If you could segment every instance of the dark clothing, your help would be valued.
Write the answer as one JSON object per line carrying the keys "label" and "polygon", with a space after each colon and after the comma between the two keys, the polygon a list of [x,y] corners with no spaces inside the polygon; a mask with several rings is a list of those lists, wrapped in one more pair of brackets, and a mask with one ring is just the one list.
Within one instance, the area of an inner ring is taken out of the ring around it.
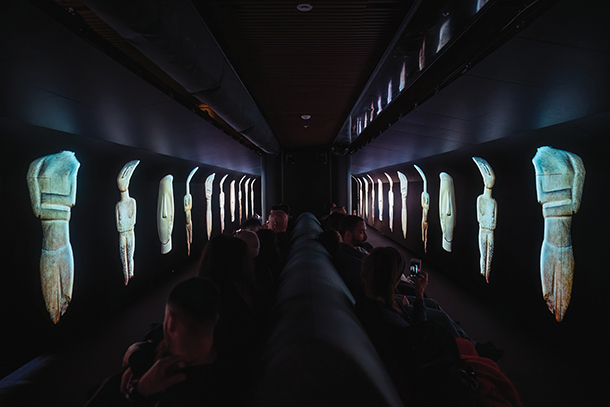
{"label": "dark clothing", "polygon": [[336,269],[344,281],[351,293],[357,299],[362,296],[363,283],[361,279],[362,259],[367,254],[344,243],[340,243],[338,248],[335,253],[334,260]]}

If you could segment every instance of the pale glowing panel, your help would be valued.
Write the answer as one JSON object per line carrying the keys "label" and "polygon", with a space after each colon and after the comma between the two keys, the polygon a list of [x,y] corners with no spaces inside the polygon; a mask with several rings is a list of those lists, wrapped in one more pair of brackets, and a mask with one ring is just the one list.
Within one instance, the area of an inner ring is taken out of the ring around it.
{"label": "pale glowing panel", "polygon": [[210,240],[212,231],[212,204],[213,186],[213,182],[215,177],[215,173],[211,173],[207,178],[205,182],[206,209],[206,222],[207,234],[208,240]]}
{"label": "pale glowing panel", "polygon": [[544,219],[544,238],[541,251],[540,264],[543,296],[549,309],[558,322],[562,321],[570,301],[573,280],[574,262],[571,234],[572,215],[577,213],[580,207],[585,176],[584,164],[581,158],[573,153],[548,147],[540,147],[533,160],[536,176],[537,201],[542,205],[542,211]]}
{"label": "pale glowing panel", "polygon": [[375,107],[374,109],[374,104],[372,101],[371,105],[370,120],[371,123],[373,121],[374,117]]}
{"label": "pale glowing panel", "polygon": [[219,203],[220,213],[221,231],[221,235],[224,231],[225,227],[225,199],[224,186],[223,188],[224,182],[228,176],[228,174],[224,175],[226,176],[223,176],[219,184],[220,191],[219,194]]}
{"label": "pale glowing panel", "polygon": [[390,104],[392,100],[393,96],[392,95],[392,80],[390,80],[388,84],[387,100],[387,104]]}
{"label": "pale glowing panel", "polygon": [[74,273],[74,262],[72,249],[69,236],[69,222],[71,215],[71,209],[76,203],[77,175],[80,164],[72,151],[63,151],[56,154],[48,155],[34,160],[30,165],[26,176],[32,208],[35,216],[41,220],[43,235],[40,262],[40,271],[42,291],[47,310],[53,323],[58,323],[61,315],[66,311],[72,296]]}
{"label": "pale glowing panel", "polygon": [[384,173],[388,179],[389,181],[388,202],[389,221],[389,225],[390,231],[393,231],[393,215],[394,209],[393,211],[394,202],[393,185],[393,181],[389,174],[385,173]]}
{"label": "pale glowing panel", "polygon": [[359,179],[357,179],[359,184],[359,189],[360,207],[360,216],[363,217],[364,217],[364,203],[363,188],[363,184],[361,180]]}
{"label": "pale glowing panel", "polygon": [[200,167],[195,167],[190,173],[187,178],[186,185],[186,193],[184,197],[184,208],[186,219],[187,248],[187,255],[190,256],[190,247],[192,243],[193,232],[192,231],[192,196],[190,192],[190,182],[192,178],[199,168]]}
{"label": "pale glowing panel", "polygon": [[442,235],[442,246],[444,250],[451,252],[454,232],[456,221],[456,205],[453,178],[448,174],[443,172],[439,174],[440,180],[439,203],[439,212]]}
{"label": "pale glowing panel", "polygon": [[362,122],[360,117],[358,117],[357,120],[357,126],[356,133],[359,134],[362,132]]}
{"label": "pale glowing panel", "polygon": [[425,175],[422,169],[416,165],[414,166],[420,175],[423,181],[423,190],[421,195],[422,217],[421,227],[422,233],[422,241],[424,245],[424,250],[427,254],[428,228],[428,213],[429,209],[430,199],[429,195],[427,191],[427,180]]}
{"label": "pale glowing panel", "polygon": [[423,41],[422,40],[422,45],[420,49],[419,54],[418,60],[419,70],[421,71],[424,69],[425,65],[425,41],[425,37]]}
{"label": "pale glowing panel", "polygon": [[232,180],[230,184],[230,203],[231,223],[235,222],[235,210],[236,206],[235,185],[235,180]]}
{"label": "pale glowing panel", "polygon": [[403,238],[406,239],[407,229],[407,203],[406,203],[408,188],[408,181],[405,175],[399,171],[397,171],[400,183],[401,203],[402,201],[401,214],[401,222],[403,234]]}
{"label": "pale glowing panel", "polygon": [[400,92],[405,88],[406,84],[406,62],[403,62],[402,68],[400,73],[399,88],[399,92]]}
{"label": "pale glowing panel", "polygon": [[367,178],[368,177],[370,181],[371,195],[371,211],[370,213],[372,221],[370,222],[374,223],[375,219],[375,183],[371,176],[367,174]]}
{"label": "pale glowing panel", "polygon": [[477,0],[477,6],[476,10],[477,12],[489,1],[487,0]]}
{"label": "pale glowing panel", "polygon": [[132,175],[140,160],[133,160],[124,165],[117,178],[117,182],[121,195],[120,200],[115,207],[115,215],[118,233],[119,233],[119,246],[124,278],[124,284],[127,285],[129,281],[134,275],[135,232],[136,216],[136,211],[137,207],[135,199],[131,198],[128,189]]}
{"label": "pale glowing panel", "polygon": [[383,185],[382,181],[378,178],[378,194],[377,192],[378,201],[379,221],[383,221]]}
{"label": "pale glowing panel", "polygon": [[448,19],[442,24],[440,29],[439,32],[438,44],[436,52],[438,53],[449,41],[451,37],[450,26],[450,20]]}
{"label": "pale glowing panel", "polygon": [[238,199],[239,219],[239,223],[241,226],[242,222],[243,209],[242,204],[242,184],[243,180],[247,177],[246,176],[245,174],[240,180],[238,184]]}
{"label": "pale glowing panel", "polygon": [[494,250],[494,231],[496,227],[497,219],[497,202],[492,196],[492,188],[495,183],[495,175],[493,170],[487,161],[478,157],[471,157],[479,169],[483,178],[484,186],[483,194],[477,198],[477,218],[479,225],[480,272],[486,279],[488,284]]}
{"label": "pale glowing panel", "polygon": [[249,202],[249,193],[250,189],[249,188],[249,184],[251,180],[252,179],[248,178],[245,183],[244,186],[244,196],[245,202],[244,200],[245,214],[245,219],[247,219],[250,217]]}
{"label": "pale glowing panel", "polygon": [[357,213],[359,216],[363,216],[363,204],[362,200],[363,198],[362,185],[361,180],[353,176],[351,177],[356,181],[358,186],[357,203]]}
{"label": "pale glowing panel", "polygon": [[377,112],[378,116],[381,112],[382,110],[382,98],[380,95],[378,98],[377,104],[378,108],[377,107],[378,114]]}
{"label": "pale glowing panel", "polygon": [[369,215],[369,196],[368,189],[369,191],[368,183],[367,179],[363,177],[362,179],[364,183],[364,195],[365,203],[364,210],[364,214],[363,219],[367,219]]}
{"label": "pale glowing panel", "polygon": [[368,125],[368,114],[365,113],[364,116],[364,120],[363,131]]}
{"label": "pale glowing panel", "polygon": [[256,216],[255,209],[254,200],[255,202],[254,195],[254,184],[256,180],[254,178],[250,184],[250,191],[251,207],[252,217]]}
{"label": "pale glowing panel", "polygon": [[173,175],[167,175],[160,181],[159,188],[157,211],[157,226],[158,234],[161,244],[161,254],[168,254],[172,249],[172,236],[174,221],[174,204],[173,181]]}

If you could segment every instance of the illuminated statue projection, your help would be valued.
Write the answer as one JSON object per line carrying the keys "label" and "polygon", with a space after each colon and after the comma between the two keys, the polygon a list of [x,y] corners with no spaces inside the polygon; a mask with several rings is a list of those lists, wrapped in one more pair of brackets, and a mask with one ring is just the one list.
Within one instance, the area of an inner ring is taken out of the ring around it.
{"label": "illuminated statue projection", "polygon": [[456,221],[456,208],[454,186],[452,177],[448,174],[444,172],[439,174],[440,180],[439,203],[439,211],[442,234],[442,248],[451,253],[453,237]]}
{"label": "illuminated statue projection", "polygon": [[367,174],[367,178],[368,176],[370,180],[371,200],[371,213],[370,211],[371,219],[371,223],[374,223],[375,219],[375,183],[371,176]]}
{"label": "illuminated statue projection", "polygon": [[379,221],[383,221],[383,185],[382,181],[378,178],[378,191],[377,195],[378,199]]}
{"label": "illuminated statue projection", "polygon": [[244,186],[244,195],[245,203],[244,201],[245,213],[245,219],[247,219],[250,217],[249,202],[249,184],[251,180],[252,179],[248,178],[245,183]]}
{"label": "illuminated statue projection", "polygon": [[403,236],[406,240],[407,228],[407,206],[406,201],[408,189],[408,181],[405,175],[399,171],[397,171],[400,183],[400,188],[402,205],[401,210],[401,221]]}
{"label": "illuminated statue projection", "polygon": [[226,174],[221,180],[219,186],[220,186],[219,201],[220,215],[221,229],[221,233],[225,232],[224,231],[225,225],[225,194],[223,188],[224,181],[225,181],[228,176],[228,174]]}
{"label": "illuminated statue projection", "polygon": [[423,39],[421,47],[419,51],[418,62],[419,70],[421,71],[424,69],[426,61],[425,58],[425,51],[426,43],[425,38]]}
{"label": "illuminated statue projection", "polygon": [[360,209],[360,216],[364,218],[364,192],[362,180],[356,178],[358,182],[359,186],[359,197],[360,203],[359,201]]}
{"label": "illuminated statue projection", "polygon": [[352,175],[352,177],[356,182],[358,186],[356,211],[359,216],[362,216],[362,204],[363,206],[362,199],[362,184],[360,180]]}
{"label": "illuminated statue projection", "polygon": [[479,223],[479,239],[480,261],[480,272],[485,277],[488,284],[494,248],[494,231],[496,227],[497,217],[497,202],[492,196],[492,188],[495,183],[495,175],[492,169],[486,160],[478,157],[471,157],[479,169],[483,178],[484,184],[484,193],[477,198],[477,219]]}
{"label": "illuminated statue projection", "polygon": [[231,222],[235,222],[235,213],[236,203],[235,184],[235,180],[233,180],[230,184],[230,202]]}
{"label": "illuminated statue projection", "polygon": [[394,202],[393,185],[393,181],[389,174],[385,173],[384,173],[388,179],[389,181],[388,202],[389,221],[389,225],[390,231],[393,231],[393,215],[394,209],[393,211]]}
{"label": "illuminated statue projection", "polygon": [[488,1],[489,0],[477,0],[477,4],[476,9],[477,13]]}
{"label": "illuminated statue projection", "polygon": [[134,230],[136,222],[136,200],[130,197],[128,189],[133,172],[140,162],[140,160],[134,160],[127,163],[121,170],[118,175],[117,182],[121,195],[120,201],[115,205],[115,211],[117,228],[119,235],[119,242],[120,256],[123,269],[124,279],[124,284],[127,285],[129,281],[134,275],[135,232]]}
{"label": "illuminated statue projection", "polygon": [[402,92],[406,85],[406,62],[403,62],[402,68],[400,74],[399,88],[399,92]]}
{"label": "illuminated statue projection", "polygon": [[250,209],[251,207],[252,216],[256,216],[255,208],[254,203],[254,184],[256,180],[257,179],[253,179],[250,184],[250,198],[251,202]]}
{"label": "illuminated statue projection", "polygon": [[362,179],[364,183],[364,198],[365,202],[364,209],[363,217],[366,221],[369,215],[369,201],[368,196],[369,198],[368,189],[369,189],[367,180],[364,176]]}
{"label": "illuminated statue projection", "polygon": [[422,217],[421,227],[422,231],[422,241],[424,245],[424,250],[427,254],[428,227],[428,213],[429,209],[430,199],[429,195],[427,191],[427,181],[426,177],[421,168],[416,165],[414,166],[420,175],[423,181],[423,190],[421,195]]}
{"label": "illuminated statue projection", "polygon": [[544,221],[544,239],[542,245],[540,263],[543,296],[549,309],[558,322],[562,320],[570,301],[573,278],[574,264],[571,236],[572,215],[578,212],[580,206],[585,176],[585,170],[582,158],[570,152],[554,149],[550,147],[540,147],[533,160],[536,176],[537,199],[542,206]]}
{"label": "illuminated statue projection", "polygon": [[240,180],[238,184],[238,198],[239,218],[239,223],[241,226],[242,222],[242,216],[243,212],[242,205],[242,183],[246,176],[245,174]]}
{"label": "illuminated statue projection", "polygon": [[190,247],[192,243],[192,238],[193,234],[192,231],[192,218],[191,214],[192,208],[192,196],[190,193],[190,182],[192,178],[196,172],[200,167],[195,167],[191,172],[187,178],[186,183],[186,193],[184,197],[184,208],[186,219],[187,248],[187,255],[190,256]]}
{"label": "illuminated statue projection", "polygon": [[207,178],[205,182],[206,209],[206,220],[207,234],[208,240],[210,240],[212,231],[212,202],[213,186],[213,182],[215,177],[215,173],[211,173]]}
{"label": "illuminated statue projection", "polygon": [[450,19],[447,19],[441,26],[439,30],[438,43],[436,52],[438,53],[449,41],[451,38],[451,34]]}
{"label": "illuminated statue projection", "polygon": [[56,324],[67,309],[72,296],[74,273],[74,265],[73,254],[69,234],[69,222],[71,215],[71,209],[76,203],[77,175],[80,164],[72,151],[63,151],[59,153],[42,157],[35,160],[30,164],[27,174],[27,181],[32,208],[36,217],[41,219],[42,230],[43,234],[40,264],[41,285],[46,307],[52,321]]}
{"label": "illuminated statue projection", "polygon": [[172,249],[172,234],[174,222],[174,204],[173,181],[173,175],[167,175],[160,181],[159,188],[157,214],[157,227],[161,245],[161,254],[168,254]]}

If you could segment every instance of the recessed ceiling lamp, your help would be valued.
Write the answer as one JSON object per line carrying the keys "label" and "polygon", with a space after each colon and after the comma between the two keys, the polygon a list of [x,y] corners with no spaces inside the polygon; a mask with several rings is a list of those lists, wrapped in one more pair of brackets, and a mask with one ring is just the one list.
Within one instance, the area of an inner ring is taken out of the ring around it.
{"label": "recessed ceiling lamp", "polygon": [[305,115],[301,115],[301,118],[304,120],[308,120],[312,117],[310,115],[304,114]]}
{"label": "recessed ceiling lamp", "polygon": [[303,3],[296,6],[297,10],[303,12],[308,12],[312,10],[314,8],[310,5],[312,4],[305,3]]}

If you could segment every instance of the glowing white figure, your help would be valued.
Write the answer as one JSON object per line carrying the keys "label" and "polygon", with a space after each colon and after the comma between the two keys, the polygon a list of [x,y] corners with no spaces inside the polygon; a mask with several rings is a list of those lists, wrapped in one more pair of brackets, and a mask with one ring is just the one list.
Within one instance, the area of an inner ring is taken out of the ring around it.
{"label": "glowing white figure", "polygon": [[389,174],[385,173],[384,173],[388,179],[389,181],[388,202],[389,224],[390,231],[393,231],[393,215],[394,209],[393,211],[394,202],[393,185],[393,181]]}
{"label": "glowing white figure", "polygon": [[451,37],[450,24],[451,20],[447,19],[442,25],[439,31],[438,43],[436,53],[438,53],[449,41]]}
{"label": "glowing white figure", "polygon": [[248,178],[245,183],[244,186],[244,195],[245,203],[244,201],[245,211],[245,219],[247,219],[250,217],[249,202],[249,184],[251,180],[252,179]]}
{"label": "glowing white figure", "polygon": [[480,272],[486,279],[489,284],[489,278],[494,249],[494,231],[496,227],[497,219],[497,202],[492,196],[492,188],[495,183],[495,175],[493,170],[487,161],[478,157],[471,157],[479,169],[483,178],[484,184],[484,193],[477,198],[477,218],[479,225]]}
{"label": "glowing white figure", "polygon": [[388,84],[387,99],[387,104],[390,104],[393,98],[392,91],[392,80],[390,80]]}
{"label": "glowing white figure", "polygon": [[360,216],[364,218],[364,192],[363,183],[361,179],[356,178],[358,182],[359,186],[359,190],[360,208]]}
{"label": "glowing white figure", "polygon": [[407,230],[407,206],[406,201],[408,189],[408,181],[405,175],[399,171],[397,171],[400,183],[400,188],[402,205],[401,212],[401,222],[403,234],[403,238],[407,239],[406,238]]}
{"label": "glowing white figure", "polygon": [[219,184],[220,189],[219,198],[220,217],[221,227],[221,233],[225,232],[224,231],[225,225],[225,195],[223,187],[224,182],[228,176],[228,174],[224,175],[226,176],[223,176]]}
{"label": "glowing white figure", "polygon": [[451,252],[454,232],[456,221],[456,208],[454,186],[452,177],[448,174],[444,172],[439,174],[440,180],[439,205],[439,212],[442,234],[442,246],[444,250]]}
{"label": "glowing white figure", "polygon": [[254,209],[254,182],[256,182],[256,178],[252,180],[252,181],[250,184],[250,211],[252,211],[252,216],[256,216],[256,212]]}
{"label": "glowing white figure", "polygon": [[421,227],[422,231],[422,241],[424,245],[424,249],[427,254],[428,227],[428,215],[430,199],[429,195],[427,191],[427,181],[426,177],[421,168],[416,165],[414,166],[420,175],[423,181],[423,190],[421,195],[422,217]]}
{"label": "glowing white figure", "polygon": [[487,0],[477,0],[477,5],[476,10],[477,12],[489,1]]}
{"label": "glowing white figure", "polygon": [[120,201],[115,205],[115,213],[117,228],[119,235],[119,243],[120,255],[124,277],[124,284],[127,285],[129,281],[134,275],[135,232],[136,216],[136,211],[137,207],[135,199],[131,198],[128,189],[132,175],[140,160],[133,160],[124,165],[118,175],[117,182],[121,195]]}
{"label": "glowing white figure", "polygon": [[541,250],[540,264],[543,296],[549,309],[559,323],[562,320],[570,302],[573,279],[574,263],[571,234],[572,215],[578,212],[581,203],[585,174],[584,164],[581,158],[573,153],[548,147],[540,147],[532,161],[535,168],[537,199],[542,206],[544,221],[544,238]]}
{"label": "glowing white figure", "polygon": [[377,192],[378,201],[379,221],[383,221],[383,184],[381,180],[382,179],[378,179],[378,194]]}
{"label": "glowing white figure", "polygon": [[426,61],[425,58],[425,52],[426,42],[424,37],[419,53],[418,62],[419,70],[421,71],[424,69]]}
{"label": "glowing white figure", "polygon": [[172,236],[174,221],[174,204],[173,181],[173,175],[167,175],[160,181],[159,188],[157,211],[157,228],[159,237],[161,244],[161,254],[168,254],[172,249]]}
{"label": "glowing white figure", "polygon": [[405,88],[406,84],[406,64],[404,61],[402,67],[400,74],[399,88],[399,92],[400,92]]}
{"label": "glowing white figure", "polygon": [[233,180],[230,184],[230,202],[231,222],[235,222],[235,211],[236,205],[235,180]]}
{"label": "glowing white figure", "polygon": [[239,217],[239,223],[241,226],[242,222],[242,216],[243,212],[242,205],[242,184],[243,180],[247,177],[246,176],[245,174],[240,180],[238,184],[238,197]]}
{"label": "glowing white figure", "polygon": [[71,215],[71,209],[76,203],[77,174],[80,164],[72,151],[63,151],[56,154],[49,155],[36,159],[30,164],[26,178],[33,212],[41,221],[43,235],[40,262],[40,271],[42,291],[47,310],[53,323],[58,323],[61,315],[65,313],[72,297],[74,274],[74,265],[73,254],[69,234],[69,222]]}
{"label": "glowing white figure", "polygon": [[367,178],[368,176],[370,180],[371,200],[371,213],[370,211],[371,218],[371,222],[374,223],[375,219],[375,183],[371,176],[367,174]]}
{"label": "glowing white figure", "polygon": [[190,193],[190,182],[192,178],[196,172],[200,167],[195,167],[190,173],[187,178],[186,185],[186,193],[184,197],[184,207],[186,219],[187,246],[187,252],[190,257],[190,247],[192,243],[192,238],[193,234],[192,229],[192,217],[191,213],[192,209],[192,196]]}
{"label": "glowing white figure", "polygon": [[211,173],[206,179],[205,184],[206,208],[206,223],[208,240],[210,240],[212,231],[212,204],[213,186],[213,182],[215,177],[215,173]]}
{"label": "glowing white figure", "polygon": [[369,195],[368,190],[369,190],[368,183],[367,179],[364,176],[362,179],[364,183],[364,197],[365,201],[364,214],[363,218],[366,220],[368,218],[369,214],[369,198],[368,200]]}

